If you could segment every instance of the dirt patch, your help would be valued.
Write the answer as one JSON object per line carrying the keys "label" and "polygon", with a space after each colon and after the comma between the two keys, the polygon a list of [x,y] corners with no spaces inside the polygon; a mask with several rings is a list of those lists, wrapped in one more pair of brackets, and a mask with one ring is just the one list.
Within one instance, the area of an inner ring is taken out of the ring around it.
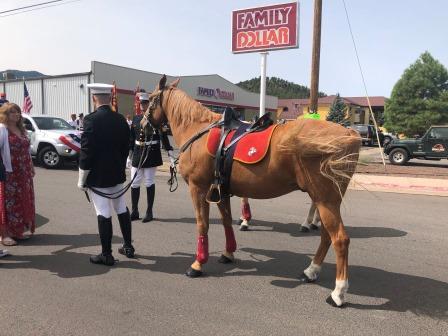
{"label": "dirt patch", "polygon": [[382,163],[368,163],[367,165],[361,164],[357,165],[356,173],[368,174],[377,175],[398,176],[419,177],[425,178],[444,179],[448,179],[448,165],[433,165],[430,163],[410,162],[404,166],[397,166],[386,163],[386,167],[384,167]]}

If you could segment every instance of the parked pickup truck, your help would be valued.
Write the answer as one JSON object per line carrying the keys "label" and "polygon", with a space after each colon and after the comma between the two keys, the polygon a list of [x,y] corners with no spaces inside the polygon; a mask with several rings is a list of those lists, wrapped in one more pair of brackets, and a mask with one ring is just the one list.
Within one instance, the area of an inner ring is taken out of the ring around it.
{"label": "parked pickup truck", "polygon": [[385,154],[387,154],[391,163],[395,165],[405,165],[409,160],[414,158],[428,160],[439,160],[448,158],[448,126],[431,126],[423,137],[415,139],[393,139],[384,149]]}
{"label": "parked pickup truck", "polygon": [[41,165],[46,168],[56,168],[61,166],[64,160],[77,160],[80,148],[80,132],[74,129],[62,118],[40,115],[33,116],[26,114],[22,114],[24,121],[25,128],[26,128],[31,145],[30,151],[32,156],[36,158]]}

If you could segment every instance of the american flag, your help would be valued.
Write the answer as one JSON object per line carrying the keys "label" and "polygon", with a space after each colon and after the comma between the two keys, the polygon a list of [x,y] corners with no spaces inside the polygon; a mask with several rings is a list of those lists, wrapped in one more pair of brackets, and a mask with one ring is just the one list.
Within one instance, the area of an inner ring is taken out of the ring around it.
{"label": "american flag", "polygon": [[142,112],[140,106],[140,102],[138,94],[140,91],[140,85],[138,82],[137,87],[134,93],[134,113],[135,115],[139,115],[143,113]]}
{"label": "american flag", "polygon": [[118,112],[118,103],[117,90],[116,85],[114,80],[113,82],[112,94],[111,103],[112,109],[114,112]]}
{"label": "american flag", "polygon": [[33,106],[28,90],[25,81],[24,84],[24,98],[22,110],[23,112],[28,114],[30,113]]}

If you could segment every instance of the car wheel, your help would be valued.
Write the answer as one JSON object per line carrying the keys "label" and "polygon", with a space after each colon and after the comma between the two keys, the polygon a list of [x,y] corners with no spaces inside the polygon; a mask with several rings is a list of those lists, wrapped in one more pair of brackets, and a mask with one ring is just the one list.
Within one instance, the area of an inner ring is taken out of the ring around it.
{"label": "car wheel", "polygon": [[60,167],[62,163],[62,159],[53,146],[46,146],[40,150],[38,157],[39,157],[39,162],[43,167],[48,169],[52,169]]}
{"label": "car wheel", "polygon": [[389,155],[389,161],[394,165],[404,165],[409,160],[409,156],[406,150],[401,148],[396,148],[391,151]]}

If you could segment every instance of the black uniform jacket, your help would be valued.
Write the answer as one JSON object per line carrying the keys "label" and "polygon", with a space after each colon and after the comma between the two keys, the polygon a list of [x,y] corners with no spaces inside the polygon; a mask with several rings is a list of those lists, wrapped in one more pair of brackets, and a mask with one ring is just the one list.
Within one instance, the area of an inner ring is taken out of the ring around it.
{"label": "black uniform jacket", "polygon": [[[143,152],[144,146],[149,146],[148,151],[145,152],[148,154],[141,168],[147,168],[159,166],[163,164],[161,153],[161,141],[165,150],[173,150],[169,142],[168,136],[166,132],[159,132],[159,130],[155,129],[148,125],[145,131],[146,141],[144,136],[142,141],[140,137],[141,129],[140,122],[143,116],[142,115],[134,117],[131,127],[129,150],[133,151],[132,164],[133,167],[138,167]],[[136,141],[145,142],[151,142],[151,144],[136,144]]]}
{"label": "black uniform jacket", "polygon": [[129,127],[125,119],[121,114],[112,111],[109,105],[104,105],[99,107],[96,111],[88,115],[84,119],[84,130],[81,137],[81,147],[79,163],[80,168],[84,170],[90,170],[86,183],[87,186],[94,187],[111,187],[126,181],[125,168],[128,154],[129,142]]}

